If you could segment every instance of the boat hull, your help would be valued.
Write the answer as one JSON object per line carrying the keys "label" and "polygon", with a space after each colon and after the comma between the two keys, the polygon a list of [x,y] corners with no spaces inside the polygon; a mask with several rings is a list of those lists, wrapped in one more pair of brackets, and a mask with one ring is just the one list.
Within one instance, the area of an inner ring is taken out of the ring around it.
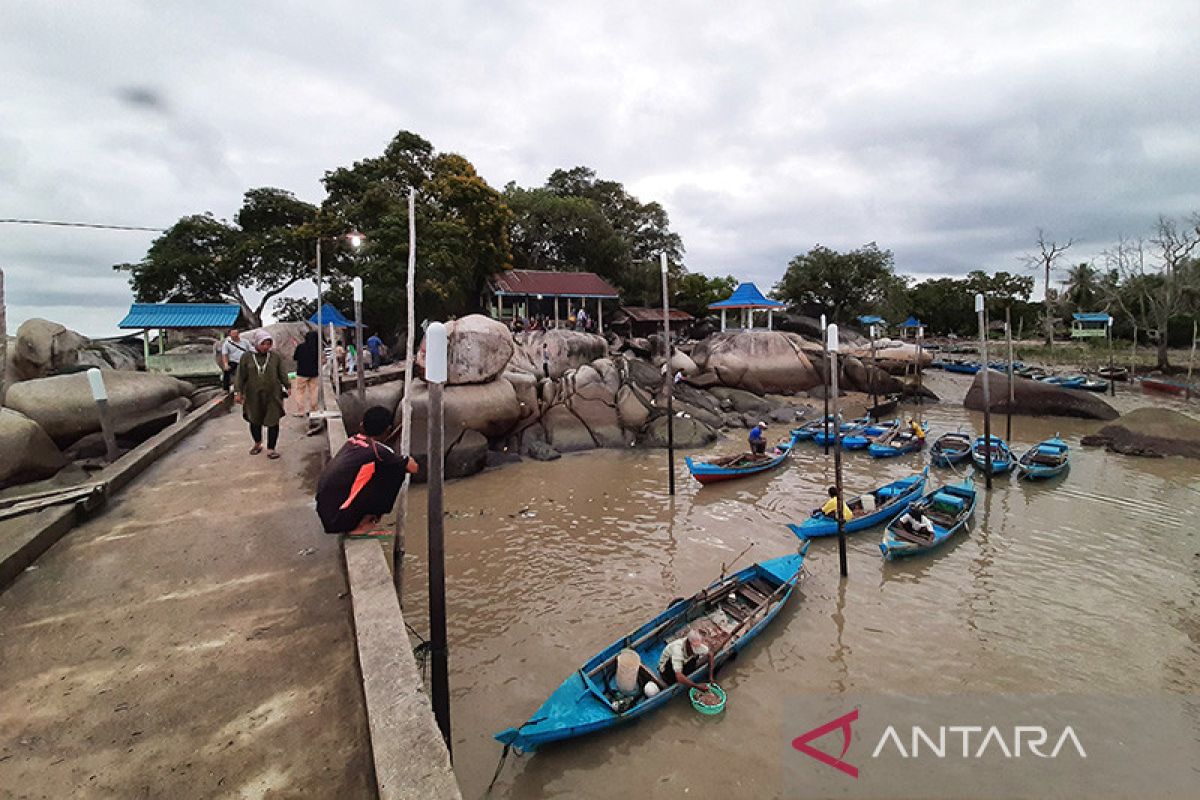
{"label": "boat hull", "polygon": [[[900,492],[893,501],[871,513],[856,516],[843,525],[844,533],[853,533],[865,530],[888,521],[904,512],[912,501],[920,497],[924,491],[927,473],[921,473],[886,485],[877,489],[873,493],[893,488]],[[820,514],[820,509],[815,509],[810,517],[800,524],[788,523],[788,527],[799,539],[809,539],[837,535],[837,520]]]}
{"label": "boat hull", "polygon": [[889,523],[879,546],[883,557],[887,560],[913,556],[934,550],[965,529],[975,510],[977,499],[977,494],[969,477],[960,483],[943,486],[930,492],[919,502],[927,502],[935,495],[943,492],[962,498],[965,509],[948,525],[940,525],[935,522],[935,535],[930,543],[917,543],[899,537],[894,531],[899,519]]}

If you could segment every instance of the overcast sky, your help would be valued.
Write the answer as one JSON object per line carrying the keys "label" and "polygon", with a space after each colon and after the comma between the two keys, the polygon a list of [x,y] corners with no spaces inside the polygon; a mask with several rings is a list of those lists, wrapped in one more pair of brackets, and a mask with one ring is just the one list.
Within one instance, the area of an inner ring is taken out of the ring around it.
{"label": "overcast sky", "polygon": [[[249,186],[276,185],[319,203],[323,170],[378,154],[398,129],[414,130],[442,150],[464,154],[493,186],[541,184],[552,169],[583,164],[664,205],[685,242],[688,269],[774,285],[790,257],[819,243],[845,250],[873,240],[895,252],[899,271],[919,276],[1018,268],[1041,226],[1054,238],[1079,240],[1071,255],[1086,261],[1119,235],[1144,233],[1159,214],[1180,215],[1200,208],[1200,2],[840,2],[730,3],[340,2],[66,3],[47,0],[6,0],[0,24],[0,216],[166,227],[184,214],[207,211],[229,218]],[[6,270],[10,333],[28,316],[46,316],[92,335],[111,334],[131,299],[125,280],[110,265],[141,258],[153,234],[0,226],[0,264]]]}

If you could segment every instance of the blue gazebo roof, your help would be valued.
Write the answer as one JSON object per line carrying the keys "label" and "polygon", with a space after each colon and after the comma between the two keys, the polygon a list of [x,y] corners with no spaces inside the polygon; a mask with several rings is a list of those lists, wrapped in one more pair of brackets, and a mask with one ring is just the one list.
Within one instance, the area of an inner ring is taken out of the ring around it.
{"label": "blue gazebo roof", "polygon": [[732,309],[770,309],[785,308],[784,303],[768,299],[763,295],[754,283],[748,282],[739,285],[728,299],[708,305],[709,310]]}
{"label": "blue gazebo roof", "polygon": [[910,315],[904,322],[900,324],[900,327],[905,328],[917,328],[924,327],[924,324],[915,317]]}
{"label": "blue gazebo roof", "polygon": [[235,325],[240,313],[240,306],[230,304],[188,303],[133,303],[126,317],[117,325],[121,329],[175,329],[198,328],[227,328]]}
{"label": "blue gazebo roof", "polygon": [[[326,326],[331,324],[338,328],[354,327],[354,322],[348,319],[335,307],[327,303],[321,307],[321,317],[320,324]],[[318,316],[315,312],[308,321],[314,324],[318,324]]]}
{"label": "blue gazebo roof", "polygon": [[860,324],[869,325],[873,324],[877,325],[881,324],[886,325],[886,320],[877,315],[862,315],[857,318],[857,320]]}
{"label": "blue gazebo roof", "polygon": [[1083,312],[1083,313],[1073,313],[1073,319],[1077,321],[1088,322],[1095,322],[1107,324],[1111,318],[1109,314],[1105,312]]}

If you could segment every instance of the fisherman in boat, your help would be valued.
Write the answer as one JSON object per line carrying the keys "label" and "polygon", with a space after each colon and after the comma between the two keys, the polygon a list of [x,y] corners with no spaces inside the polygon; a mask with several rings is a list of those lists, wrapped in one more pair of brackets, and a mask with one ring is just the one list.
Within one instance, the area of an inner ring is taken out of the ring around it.
{"label": "fisherman in boat", "polygon": [[923,511],[917,506],[913,505],[899,518],[898,525],[901,529],[920,537],[931,540],[935,537],[936,532],[932,521],[924,515]]}
{"label": "fisherman in boat", "polygon": [[324,469],[318,481],[316,500],[317,511],[326,533],[346,533],[352,536],[382,535],[391,531],[373,531],[381,517],[391,511],[406,473],[417,473],[418,465],[414,459],[399,454],[383,443],[392,421],[392,414],[384,406],[373,406],[364,412],[360,433],[347,441]]}
{"label": "fisherman in boat", "polygon": [[765,422],[761,421],[751,429],[748,438],[751,452],[756,455],[760,455],[765,454],[766,444],[765,433],[767,426]]}
{"label": "fisherman in boat", "polygon": [[[838,489],[834,486],[830,486],[828,489],[829,498],[821,508],[821,513],[826,516],[832,519],[836,519],[835,512],[838,506]],[[853,519],[853,513],[843,500],[841,504],[842,521],[847,522]]]}
{"label": "fisherman in boat", "polygon": [[910,428],[915,437],[923,440],[927,434],[919,421],[915,419],[910,419]]}
{"label": "fisherman in boat", "polygon": [[687,676],[700,665],[702,659],[707,658],[709,669],[709,678],[711,682],[714,671],[714,662],[712,650],[705,642],[703,634],[695,629],[690,629],[686,636],[669,641],[659,659],[658,672],[667,686],[678,683],[690,688],[695,688],[701,692],[706,692],[710,689],[707,683],[696,684]]}

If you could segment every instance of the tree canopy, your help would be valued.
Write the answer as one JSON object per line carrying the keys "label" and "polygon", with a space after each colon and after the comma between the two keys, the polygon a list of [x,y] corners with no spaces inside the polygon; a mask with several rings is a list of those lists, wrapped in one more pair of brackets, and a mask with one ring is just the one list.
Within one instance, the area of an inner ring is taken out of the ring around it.
{"label": "tree canopy", "polygon": [[891,251],[881,249],[873,242],[844,254],[819,244],[807,253],[795,256],[789,263],[783,277],[773,290],[777,298],[809,313],[826,313],[830,322],[847,322],[862,314],[878,311],[904,283],[894,274],[894,259]]}

